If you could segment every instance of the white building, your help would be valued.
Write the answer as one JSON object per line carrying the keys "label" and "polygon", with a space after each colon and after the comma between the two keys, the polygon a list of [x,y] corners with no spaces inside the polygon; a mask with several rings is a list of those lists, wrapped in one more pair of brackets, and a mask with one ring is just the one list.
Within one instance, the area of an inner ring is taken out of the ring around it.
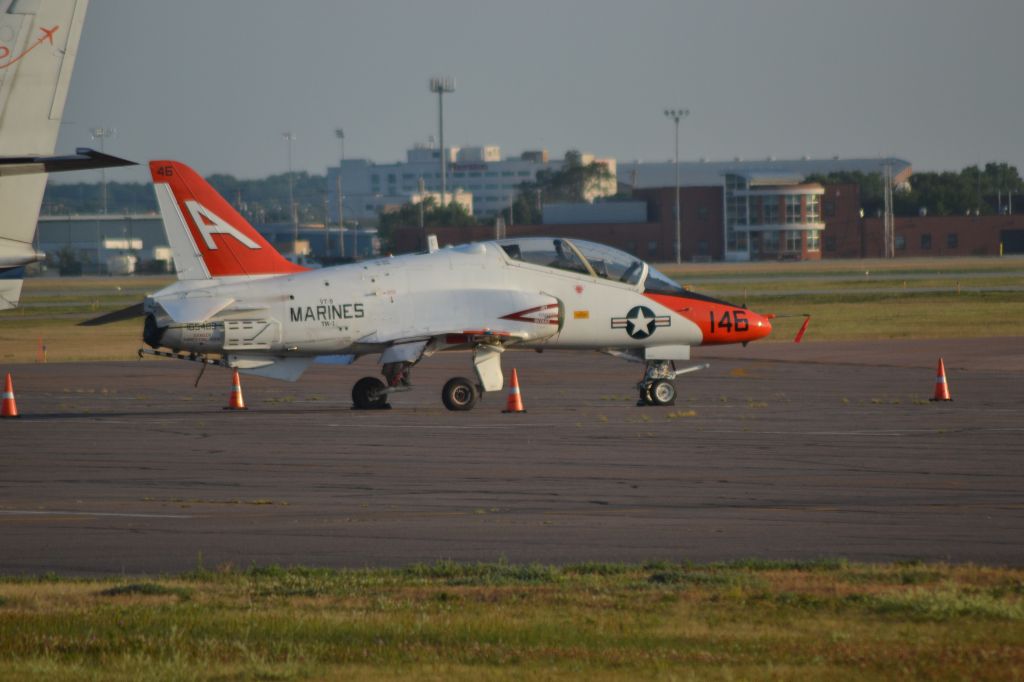
{"label": "white building", "polygon": [[[407,151],[407,161],[381,165],[365,159],[345,159],[340,169],[345,220],[375,220],[381,210],[410,202],[420,191],[420,181],[427,192],[441,192],[440,150],[436,147],[417,145]],[[565,160],[550,160],[546,151],[526,151],[518,157],[502,159],[500,147],[489,145],[480,147],[447,148],[446,188],[448,192],[463,192],[472,196],[472,213],[479,216],[492,216],[511,205],[521,184],[535,181],[540,170],[561,170]],[[585,164],[596,162],[606,164],[613,179],[590,193],[589,199],[615,193],[617,184],[615,179],[616,163],[614,159],[600,159],[591,154],[583,154],[581,160]],[[330,167],[326,173],[332,222],[338,220],[338,167]]]}
{"label": "white building", "polygon": [[[897,158],[845,158],[839,156],[825,159],[777,159],[773,157],[762,159],[735,159],[731,161],[679,161],[679,181],[681,186],[722,186],[727,175],[740,175],[757,174],[783,176],[788,175],[804,178],[811,175],[825,175],[838,172],[884,173],[887,164],[891,165],[895,184],[899,185],[907,182],[913,170],[910,162]],[[631,161],[620,163],[619,182],[631,188],[640,189],[674,186],[676,167],[672,161],[657,162]]]}

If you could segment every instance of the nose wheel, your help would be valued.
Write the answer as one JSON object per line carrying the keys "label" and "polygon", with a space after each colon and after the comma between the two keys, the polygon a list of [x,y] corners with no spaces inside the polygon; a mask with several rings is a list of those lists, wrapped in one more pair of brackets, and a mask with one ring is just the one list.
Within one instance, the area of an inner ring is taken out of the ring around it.
{"label": "nose wheel", "polygon": [[658,379],[651,382],[649,386],[640,388],[640,402],[637,404],[648,406],[670,406],[675,404],[676,394],[676,389],[673,381],[665,379]]}
{"label": "nose wheel", "polygon": [[677,376],[710,367],[707,363],[677,370],[671,360],[646,361],[644,376],[637,386],[640,395],[636,406],[671,406],[675,404],[677,392],[674,382]]}

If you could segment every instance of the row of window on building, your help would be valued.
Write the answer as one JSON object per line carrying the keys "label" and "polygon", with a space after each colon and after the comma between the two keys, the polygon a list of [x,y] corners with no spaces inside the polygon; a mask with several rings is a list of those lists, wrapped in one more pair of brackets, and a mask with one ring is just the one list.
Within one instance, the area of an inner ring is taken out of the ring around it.
{"label": "row of window on building", "polygon": [[[751,233],[751,238],[755,243],[754,251],[762,253],[779,253],[780,251],[798,253],[804,250],[804,235],[806,235],[806,250],[810,252],[820,251],[820,244],[821,234],[819,230],[802,231],[798,230],[787,230],[785,231],[768,231]],[[784,249],[779,248],[784,245]]]}
{"label": "row of window on building", "polygon": [[780,208],[784,208],[785,224],[804,224],[821,222],[821,206],[820,195],[808,194],[810,195],[784,195],[784,203],[776,196],[762,197],[730,196],[726,204],[727,217],[735,225],[767,225],[780,224]]}
{"label": "row of window on building", "polygon": [[[920,235],[920,250],[930,250],[932,247],[932,235],[929,233],[924,233]],[[946,247],[950,249],[958,248],[959,242],[957,233],[948,233],[946,236]],[[894,239],[894,245],[897,250],[906,250],[906,236],[897,234]]]}
{"label": "row of window on building", "polygon": [[[933,243],[933,239],[931,233],[924,233],[919,236],[919,248],[924,251],[932,249]],[[958,233],[947,233],[946,238],[946,248],[951,249],[955,249],[959,248],[959,242]],[[897,251],[904,251],[907,247],[907,240],[905,235],[897,234],[894,238],[894,246]],[[837,241],[835,235],[826,235],[825,242],[826,251],[834,251],[837,247]]]}
{"label": "row of window on building", "polygon": [[[507,177],[528,178],[534,175],[528,170],[520,171],[504,171],[500,172],[494,171],[474,171],[470,172],[462,171],[456,171],[448,173],[448,177],[459,178],[486,178]],[[413,181],[420,179],[440,178],[440,172],[427,172],[423,173],[401,173],[402,182]],[[398,181],[398,174],[390,173],[386,175],[388,185],[395,185]],[[382,181],[380,174],[371,174],[371,184],[380,185]]]}

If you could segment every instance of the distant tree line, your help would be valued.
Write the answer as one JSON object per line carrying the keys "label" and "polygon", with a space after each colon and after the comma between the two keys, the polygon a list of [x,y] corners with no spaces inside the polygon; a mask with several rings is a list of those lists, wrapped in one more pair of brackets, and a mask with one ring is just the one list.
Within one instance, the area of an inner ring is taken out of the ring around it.
{"label": "distant tree line", "polygon": [[[923,210],[929,215],[939,216],[972,214],[976,211],[981,215],[992,215],[1007,211],[1011,192],[1018,211],[1024,211],[1024,185],[1016,167],[1005,163],[989,163],[981,170],[977,165],[969,166],[958,172],[914,172],[909,181],[909,187],[895,189],[893,193],[893,210],[895,215],[903,217],[916,216]],[[884,177],[879,173],[841,172],[824,175],[812,175],[806,179],[824,184],[855,184],[859,186],[861,206],[869,217],[884,211]]]}
{"label": "distant tree line", "polygon": [[[225,174],[215,174],[206,178],[217,191],[249,220],[256,223],[290,222],[288,207],[288,173],[283,173],[260,179],[241,179]],[[47,183],[42,206],[42,215],[92,214],[102,212],[102,184],[92,183],[59,184]],[[151,183],[138,183],[107,182],[107,212],[114,214],[156,212],[158,208]],[[326,208],[326,178],[322,175],[314,175],[302,171],[294,173],[294,197],[300,222],[323,222]]]}
{"label": "distant tree line", "polygon": [[[102,212],[102,183],[81,183],[61,184],[48,183],[44,194],[41,213],[47,215],[90,214]],[[107,204],[109,213],[142,213],[156,211],[157,205],[152,186],[148,184],[136,183],[107,182]]]}
{"label": "distant tree line", "polygon": [[[915,216],[924,208],[929,215],[963,215],[977,211],[982,215],[992,215],[1007,209],[1011,192],[1019,211],[1024,211],[1024,184],[1016,167],[1005,163],[988,163],[982,168],[969,166],[958,172],[917,172],[910,177],[909,188],[898,188],[893,195],[894,213],[899,216]],[[512,207],[502,211],[507,224],[539,224],[544,203],[583,201],[588,192],[612,178],[607,167],[599,163],[583,164],[579,152],[571,151],[566,154],[566,162],[560,169],[540,171],[536,180],[520,184]],[[240,179],[228,174],[213,174],[206,179],[234,206],[253,223],[286,223],[290,221],[288,209],[288,173],[282,173],[259,179]],[[42,215],[58,215],[99,213],[102,209],[102,183],[47,184],[42,207]],[[299,222],[324,222],[327,210],[326,177],[301,171],[294,173],[294,194]],[[108,182],[107,187],[107,211],[114,214],[154,212],[158,209],[150,183]],[[867,215],[876,215],[884,209],[883,179],[880,173],[843,172],[809,176],[808,180],[826,184],[851,183],[859,186],[861,205]],[[478,219],[453,202],[443,208],[430,198],[424,203],[423,220],[426,226],[459,226],[492,223],[492,218]],[[395,228],[419,226],[420,206],[411,203],[380,215],[381,236],[386,243]]]}

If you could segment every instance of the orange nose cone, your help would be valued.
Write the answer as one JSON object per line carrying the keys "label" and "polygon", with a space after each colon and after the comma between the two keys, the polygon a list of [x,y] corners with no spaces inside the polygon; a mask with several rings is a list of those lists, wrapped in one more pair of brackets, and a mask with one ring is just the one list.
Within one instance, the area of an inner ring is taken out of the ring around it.
{"label": "orange nose cone", "polygon": [[772,333],[772,326],[770,320],[762,315],[752,314],[750,328],[751,336],[751,340],[755,340],[767,337]]}

